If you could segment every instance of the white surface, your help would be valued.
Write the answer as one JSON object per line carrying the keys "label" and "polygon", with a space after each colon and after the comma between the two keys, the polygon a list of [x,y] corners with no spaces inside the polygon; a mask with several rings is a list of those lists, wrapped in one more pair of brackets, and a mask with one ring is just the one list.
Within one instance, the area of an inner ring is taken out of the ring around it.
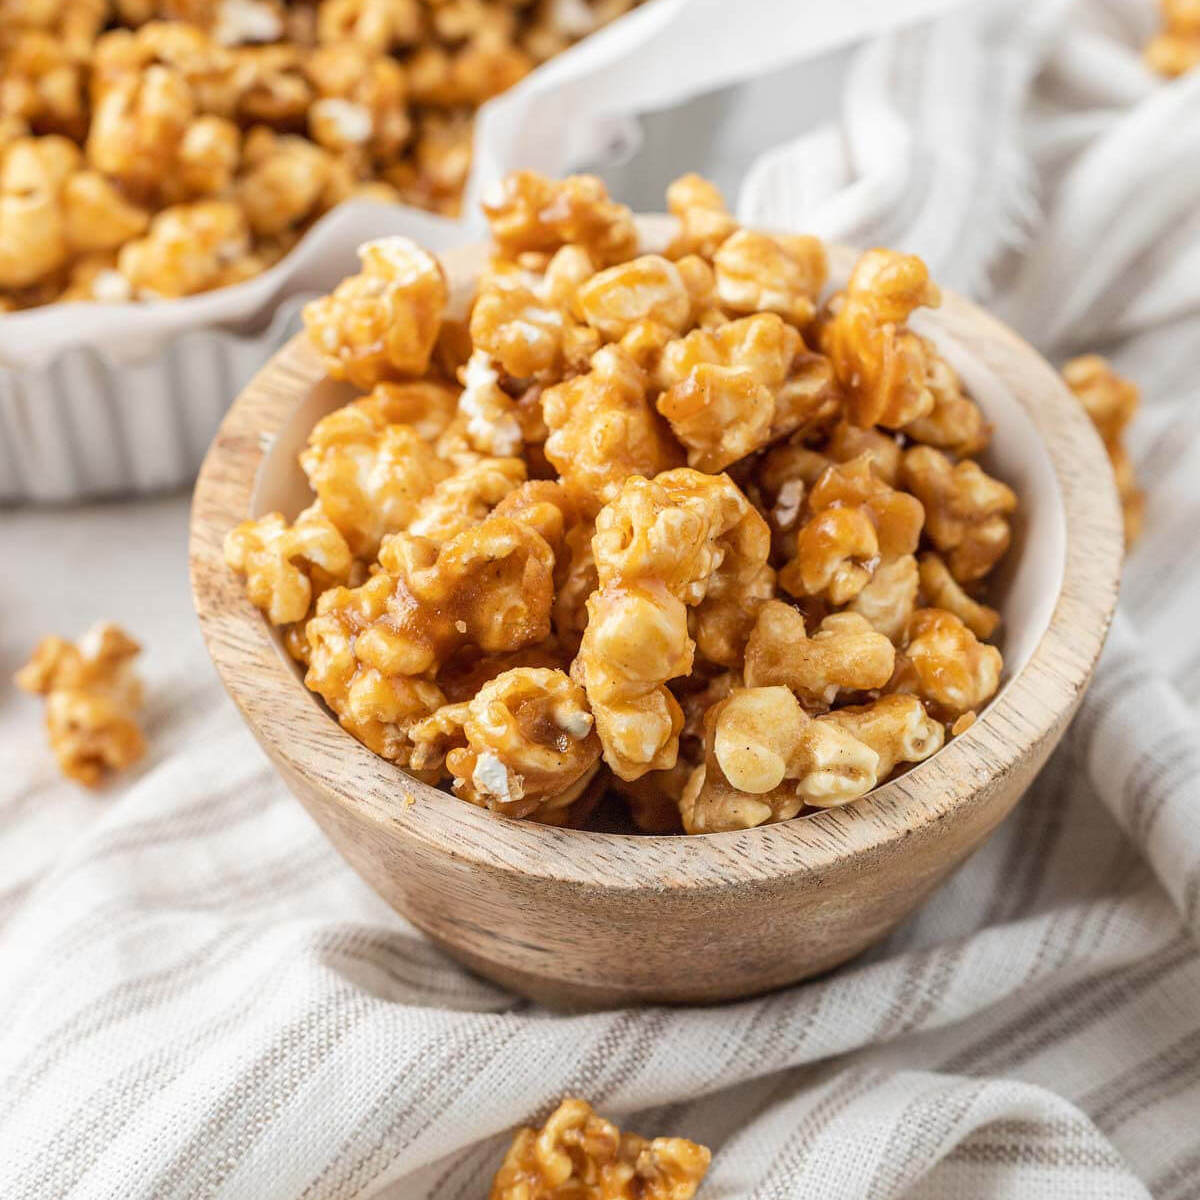
{"label": "white surface", "polygon": [[[1142,72],[1135,51],[1155,20],[1144,0],[1096,0],[1091,5],[1031,4],[1025,14],[1048,28],[1031,38],[1027,22],[915,31],[705,100],[689,115],[665,113],[651,121],[643,159],[623,169],[647,180],[707,134],[727,184],[755,134],[775,143],[824,129],[820,143],[752,176],[742,206],[790,220],[857,214],[847,234],[945,254],[936,271],[990,288],[1038,343],[1060,353],[1074,340],[1110,350],[1146,390],[1133,448],[1150,495],[1146,535],[1130,561],[1117,629],[1080,717],[1042,778],[992,840],[887,944],[838,973],[763,1001],[706,1010],[550,1016],[467,976],[379,906],[288,798],[216,686],[187,612],[181,501],[102,511],[0,515],[0,641],[8,668],[42,631],[77,632],[101,615],[124,619],[148,644],[152,754],[144,769],[95,798],[57,781],[40,740],[33,702],[0,692],[0,1195],[14,1198],[336,1200],[390,1193],[405,1200],[480,1198],[513,1122],[542,1114],[564,1091],[579,1092],[646,1133],[687,1133],[717,1149],[701,1200],[857,1199],[1186,1200],[1200,1191],[1200,739],[1199,732],[1200,315],[1195,228],[1200,179],[1182,160],[1200,77],[1165,85]],[[888,108],[893,155],[855,158],[877,119],[867,102]],[[1040,78],[1035,104],[996,84]],[[752,101],[789,96],[791,127],[776,106],[755,116]],[[797,24],[842,6],[795,4]],[[840,92],[843,68],[859,81],[852,96]]]}

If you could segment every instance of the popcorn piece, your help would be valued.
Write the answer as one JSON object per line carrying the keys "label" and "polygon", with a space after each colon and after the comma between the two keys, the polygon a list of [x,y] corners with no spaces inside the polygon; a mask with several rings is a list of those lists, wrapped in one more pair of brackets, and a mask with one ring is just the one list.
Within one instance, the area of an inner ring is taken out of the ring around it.
{"label": "popcorn piece", "polygon": [[87,787],[99,786],[106,772],[119,770],[141,759],[147,747],[135,717],[142,704],[142,687],[131,665],[141,648],[116,625],[106,623],[95,626],[76,645],[57,637],[47,637],[38,644],[29,662],[15,675],[14,682],[25,691],[46,696],[45,716],[49,742],[63,774]]}
{"label": "popcorn piece", "polygon": [[169,298],[190,295],[228,282],[230,273],[249,255],[249,232],[241,208],[229,202],[212,200],[174,206],[158,213],[153,219],[145,237],[126,243],[117,255],[119,269],[139,297]]}
{"label": "popcorn piece", "polygon": [[47,32],[40,30],[19,32],[6,22],[12,19],[0,14],[0,113],[12,119],[18,119],[42,133],[54,133],[78,139],[85,134],[87,126],[86,76],[80,52]]}
{"label": "popcorn piece", "polygon": [[655,376],[664,389],[656,404],[688,451],[689,464],[705,471],[717,471],[775,439],[799,431],[809,432],[836,411],[837,397],[826,360],[805,353],[800,335],[774,313],[761,313],[709,330],[696,330],[666,345]]}
{"label": "popcorn piece", "polygon": [[1194,0],[1160,0],[1163,28],[1145,48],[1144,57],[1147,67],[1169,77],[1182,75],[1200,63],[1200,10]]}
{"label": "popcorn piece", "polygon": [[864,428],[878,424],[897,429],[931,413],[935,401],[927,379],[929,353],[925,341],[904,325],[914,308],[940,304],[940,293],[929,277],[924,263],[915,256],[877,249],[866,252],[856,265],[844,292],[830,302],[831,315],[821,328],[820,347],[831,359],[836,377],[846,394],[849,420]]}
{"label": "popcorn piece", "polygon": [[910,554],[882,561],[876,568],[868,582],[848,606],[848,610],[865,618],[874,629],[895,643],[901,640],[916,604],[920,581],[920,575],[916,558]]}
{"label": "popcorn piece", "polygon": [[691,315],[691,297],[679,268],[672,261],[657,255],[643,255],[594,274],[579,286],[575,294],[575,306],[585,322],[607,341],[619,341],[638,361],[647,361],[668,341],[683,331]]}
{"label": "popcorn piece", "polygon": [[1000,621],[1000,615],[996,610],[978,602],[966,593],[951,573],[944,560],[934,552],[927,552],[920,556],[919,571],[921,592],[928,606],[946,610],[958,617],[977,638],[985,640],[994,633]]}
{"label": "popcorn piece", "polygon": [[242,148],[241,132],[235,123],[222,117],[214,116],[201,116],[190,122],[178,148],[178,160],[179,182],[187,195],[195,197],[220,195],[228,190],[241,160]]}
{"label": "popcorn piece", "polygon": [[[272,235],[299,224],[315,211],[330,180],[331,162],[321,148],[298,136],[278,136],[264,127],[258,127],[247,137],[244,153],[246,169],[239,182],[238,195],[250,224],[257,235]],[[385,254],[381,270],[370,274],[405,277],[414,270],[405,246],[399,257]],[[415,270],[421,272],[423,264]]]}
{"label": "popcorn piece", "polygon": [[910,620],[903,654],[911,669],[915,692],[933,706],[939,716],[949,721],[966,712],[979,709],[996,693],[1003,664],[1000,652],[993,646],[981,643],[957,616],[941,609],[925,608],[917,611]]}
{"label": "popcorn piece", "polygon": [[395,411],[379,391],[367,399],[346,405],[318,421],[299,460],[319,501],[323,512],[345,537],[355,557],[372,558],[385,535],[405,529],[416,516],[425,497],[451,473],[451,468],[434,454],[433,449],[410,425],[388,421]]}
{"label": "popcorn piece", "polygon": [[328,43],[349,41],[361,43],[380,53],[415,43],[421,35],[421,9],[416,0],[320,0],[317,19],[317,35],[320,41]]}
{"label": "popcorn piece", "polygon": [[465,467],[444,479],[421,501],[408,528],[410,534],[427,538],[439,546],[485,519],[494,508],[525,481],[526,469],[524,462],[518,458],[482,458],[478,462]]}
{"label": "popcorn piece", "polygon": [[21,288],[33,284],[64,264],[68,254],[67,228],[60,200],[64,185],[78,163],[79,153],[67,139],[52,136],[41,138],[20,138],[2,151],[0,162],[0,288]]}
{"label": "popcorn piece", "polygon": [[331,295],[309,303],[304,310],[304,319],[311,341],[321,353],[331,376],[368,388],[383,379],[422,374],[430,361],[448,295],[444,274],[436,258],[405,237],[394,236],[365,244],[359,251],[364,270],[344,281]]}
{"label": "popcorn piece", "polygon": [[529,250],[550,254],[566,244],[582,245],[597,266],[603,267],[630,259],[636,252],[638,239],[631,210],[610,200],[602,181],[592,176],[573,176],[555,182],[530,171],[512,171],[483,198],[483,208],[500,252],[511,259]]}
{"label": "popcorn piece", "polygon": [[672,431],[687,449],[688,465],[707,472],[717,472],[767,443],[775,410],[775,401],[770,391],[747,370],[701,362],[680,382],[661,394],[655,406],[670,424]]}
{"label": "popcorn piece", "polygon": [[242,522],[226,535],[224,549],[225,563],[246,578],[248,596],[275,626],[300,621],[308,614],[313,596],[349,579],[352,563],[350,551],[340,532],[320,511],[318,505],[306,510],[291,526],[279,512]]}
{"label": "popcorn piece", "polygon": [[387,425],[400,424],[410,426],[417,436],[432,444],[447,430],[457,413],[459,391],[455,388],[434,380],[409,380],[401,382],[384,381],[376,385],[369,395],[353,402],[355,407],[365,413],[373,426],[381,429]]}
{"label": "popcorn piece", "polygon": [[460,374],[464,387],[460,400],[460,413],[466,420],[464,431],[471,446],[480,453],[504,456],[519,455],[523,445],[523,433],[515,399],[503,389],[494,363],[484,351],[475,351]]}
{"label": "popcorn piece", "polygon": [[[506,671],[482,686],[471,701],[450,707],[455,710],[444,719],[439,711],[409,732],[413,741],[421,746],[421,755],[414,755],[414,766],[434,765],[440,744],[446,746],[445,760],[456,796],[509,817],[542,820],[579,798],[578,785],[593,775],[601,752],[582,689],[561,670],[521,667]],[[441,727],[432,742],[425,727],[430,724]]]}
{"label": "popcorn piece", "polygon": [[86,144],[86,154],[91,165],[103,174],[113,178],[135,193],[152,194],[171,178],[178,149],[195,111],[193,97],[183,76],[172,68],[158,64],[148,66],[139,74],[122,74],[103,85],[96,100]]}
{"label": "popcorn piece", "polygon": [[938,353],[932,342],[925,338],[925,381],[933,400],[929,412],[904,426],[903,432],[909,440],[933,446],[957,457],[974,457],[985,449],[990,438],[991,429],[978,406],[964,392],[959,377]]}
{"label": "popcorn piece", "polygon": [[807,635],[803,615],[786,603],[773,600],[762,606],[745,650],[745,680],[749,687],[763,687],[781,684],[791,688],[807,708],[815,711],[829,708],[843,692],[863,691],[883,687],[893,674],[896,653],[890,639],[875,630],[859,613],[844,612],[827,615],[811,638]]}
{"label": "popcorn piece", "polygon": [[598,1115],[582,1100],[565,1098],[541,1129],[520,1128],[491,1185],[490,1200],[691,1200],[707,1170],[712,1157],[707,1148],[681,1138],[645,1139],[633,1133],[624,1133]]}
{"label": "popcorn piece", "polygon": [[922,504],[913,496],[890,487],[873,471],[869,452],[849,462],[828,468],[813,485],[808,496],[809,519],[797,533],[795,558],[780,572],[779,583],[784,589],[797,596],[824,596],[834,605],[846,604],[863,590],[879,563],[915,552],[924,519]]}
{"label": "popcorn piece", "polygon": [[305,60],[305,72],[319,94],[308,110],[308,130],[315,141],[336,154],[364,148],[374,161],[391,162],[403,152],[414,131],[408,107],[408,86],[403,67],[392,58],[377,54],[355,42],[338,42],[317,47]]}
{"label": "popcorn piece", "polygon": [[709,710],[705,720],[706,760],[687,783],[681,803],[684,826],[690,834],[749,828],[795,817],[805,805],[833,808],[863,795],[876,785],[880,757],[875,750],[836,724],[810,718],[786,686],[740,688]]}
{"label": "popcorn piece", "polygon": [[71,249],[78,252],[114,250],[145,232],[151,219],[148,211],[128,201],[112,183],[97,171],[82,170],[74,172],[64,180],[61,196],[65,235]]}
{"label": "popcorn piece", "polygon": [[720,247],[738,228],[736,221],[728,211],[720,191],[710,182],[695,174],[687,174],[670,183],[666,195],[668,211],[679,221],[680,227],[667,252],[668,257],[676,259],[695,254],[711,261]]}
{"label": "popcorn piece", "polygon": [[941,452],[926,446],[914,446],[904,453],[900,480],[924,506],[926,531],[935,548],[944,555],[951,573],[961,584],[977,580],[988,574],[1007,549],[1012,537],[1008,517],[1016,508],[1017,498],[1008,486],[989,476],[974,461],[966,460],[953,465]]}
{"label": "popcorn piece", "polygon": [[717,294],[723,307],[734,313],[776,312],[794,325],[808,324],[815,312],[815,302],[828,276],[828,263],[824,246],[818,239],[803,235],[784,235],[773,237],[743,228],[724,240],[714,255]]}
{"label": "popcorn piece", "polygon": [[[579,352],[570,345],[579,341],[577,324],[566,310],[566,302],[574,295],[574,282],[587,278],[593,270],[585,252],[576,247],[565,247],[557,253],[541,279],[524,272],[494,271],[482,278],[471,316],[470,335],[475,346],[495,360],[507,374],[517,379],[554,378],[561,376],[564,359],[575,359]],[[598,347],[598,337],[588,342],[591,351]]]}
{"label": "popcorn piece", "polygon": [[616,346],[605,346],[593,356],[591,371],[547,389],[542,395],[542,408],[549,434],[544,448],[547,459],[558,471],[581,507],[593,514],[618,495],[625,480],[634,475],[654,476],[681,464],[684,455],[648,401],[646,373]]}
{"label": "popcorn piece", "polygon": [[694,647],[687,631],[687,608],[701,605],[721,573],[728,577],[721,587],[722,595],[762,573],[770,536],[762,519],[730,480],[682,468],[649,480],[633,477],[597,518],[593,549],[597,563],[599,588],[588,600],[588,623],[573,671],[586,689],[608,765],[621,779],[632,780],[649,770],[667,769],[675,763],[682,717],[678,703],[665,686],[667,680],[690,672]]}
{"label": "popcorn piece", "polygon": [[819,717],[818,721],[836,725],[872,749],[878,756],[877,777],[882,781],[889,777],[898,764],[924,761],[943,746],[946,734],[944,727],[928,715],[920,701],[912,695],[887,695],[867,705],[843,707]]}
{"label": "popcorn piece", "polygon": [[900,443],[895,438],[880,430],[873,428],[864,429],[843,420],[831,430],[825,452],[834,463],[845,463],[867,454],[872,471],[890,487],[897,487],[902,454]]}
{"label": "popcorn piece", "polygon": [[[1062,369],[1063,378],[1083,404],[1101,436],[1112,462],[1124,513],[1126,546],[1131,545],[1140,531],[1144,506],[1144,495],[1138,486],[1131,463],[1123,446],[1123,433],[1136,412],[1140,397],[1136,385],[1116,373],[1105,359],[1097,355],[1086,355],[1069,361]],[[1200,20],[1195,34],[1200,39]]]}

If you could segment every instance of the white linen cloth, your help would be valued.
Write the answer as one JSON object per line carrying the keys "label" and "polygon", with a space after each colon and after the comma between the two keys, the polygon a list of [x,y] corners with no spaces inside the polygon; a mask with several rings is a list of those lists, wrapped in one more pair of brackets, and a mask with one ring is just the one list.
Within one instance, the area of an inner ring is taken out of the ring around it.
{"label": "white linen cloth", "polygon": [[909,922],[867,956],[823,979],[758,1000],[708,1009],[661,1008],[563,1016],[467,975],[396,917],[343,864],[285,790],[224,697],[204,656],[186,595],[183,500],[0,517],[0,663],[7,675],[43,632],[75,633],[96,617],[115,617],[146,642],[151,757],[104,795],[60,782],[42,745],[36,704],[0,688],[0,1195],[16,1200],[466,1200],[483,1195],[514,1123],[540,1117],[563,1094],[578,1093],[645,1134],[677,1133],[715,1149],[702,1200],[1200,1197],[1200,76],[1158,81],[1140,67],[1138,49],[1155,23],[1150,0],[976,4],[823,56],[646,122],[646,140],[631,164],[608,173],[655,187],[701,152],[725,184],[757,158],[740,195],[741,212],[765,223],[913,249],[927,256],[936,277],[988,300],[1054,358],[1081,348],[1104,349],[1144,387],[1132,450],[1150,497],[1144,538],[1130,557],[1120,613],[1094,685],[1059,751],[1024,801],[976,855]]}

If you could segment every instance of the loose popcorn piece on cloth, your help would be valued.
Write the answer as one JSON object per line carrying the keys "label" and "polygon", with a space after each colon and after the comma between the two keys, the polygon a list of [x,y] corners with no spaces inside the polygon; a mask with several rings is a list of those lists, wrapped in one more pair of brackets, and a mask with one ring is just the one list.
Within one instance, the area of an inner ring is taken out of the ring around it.
{"label": "loose popcorn piece on cloth", "polygon": [[[1111,460],[1122,506],[1127,547],[1135,541],[1141,530],[1144,518],[1145,496],[1139,487],[1123,441],[1124,431],[1136,413],[1140,399],[1137,386],[1115,372],[1107,361],[1099,355],[1085,355],[1067,362],[1062,370],[1064,380],[1080,400],[1099,432]],[[1196,24],[1196,36],[1200,40],[1200,19]]]}
{"label": "loose popcorn piece on cloth", "polygon": [[682,1138],[646,1138],[621,1130],[596,1114],[585,1100],[565,1098],[540,1129],[526,1127],[519,1130],[492,1183],[489,1200],[691,1200],[708,1170],[712,1155],[707,1148]]}
{"label": "loose popcorn piece on cloth", "polygon": [[1144,60],[1151,69],[1169,77],[1180,76],[1200,64],[1200,7],[1192,0],[1160,0],[1163,29],[1145,47]]}
{"label": "loose popcorn piece on cloth", "polygon": [[[75,0],[68,4],[5,0],[0,5],[0,312],[65,300],[107,302],[179,297],[239,282],[272,266],[327,210],[350,197],[406,203],[455,216],[469,171],[475,110],[543,62],[634,6],[636,0],[574,0],[570,4],[479,0],[332,0],[288,6],[275,0]],[[632,218],[586,182],[559,186],[529,174],[520,207],[530,221],[558,227],[565,243],[587,230],[600,267],[624,260],[633,243]],[[126,286],[79,272],[83,256],[98,249],[121,251],[112,269]],[[195,208],[201,201],[229,207],[229,212]],[[605,234],[609,212],[624,216]],[[552,212],[560,198],[570,211]]]}
{"label": "loose popcorn piece on cloth", "polygon": [[[845,289],[817,310],[828,266],[819,241],[742,230],[710,183],[685,175],[667,193],[678,227],[664,254],[642,252],[633,216],[588,175],[556,181],[516,171],[483,201],[495,243],[467,304],[448,315],[448,285],[436,258],[403,237],[365,244],[362,271],[305,308],[305,322],[330,376],[364,392],[318,420],[299,459],[316,499],[291,522],[273,512],[230,531],[225,557],[338,721],[367,747],[420,779],[501,816],[577,827],[609,792],[643,833],[720,832],[786,819],[853,800],[963,732],[998,689],[1003,668],[987,580],[1009,546],[1016,495],[977,464],[991,433],[983,414],[933,342],[905,325],[912,308],[939,300],[920,259],[875,249],[862,258]],[[316,86],[352,105],[371,103],[358,52],[327,41]],[[390,43],[407,37],[401,11],[346,3],[331,25]],[[306,152],[268,131],[253,151],[284,178]],[[1094,386],[1102,429],[1120,431],[1129,402]],[[409,87],[467,87],[452,71],[442,77],[416,52]],[[356,142],[353,111],[321,109],[344,129],[320,129],[322,146]],[[291,104],[290,66],[253,103]],[[163,56],[202,73],[193,43]],[[113,251],[97,248],[86,261],[89,274],[108,271]]]}
{"label": "loose popcorn piece on cloth", "polygon": [[88,787],[100,786],[107,772],[120,770],[141,759],[147,747],[135,716],[142,705],[142,687],[132,667],[141,647],[113,623],[97,624],[75,644],[58,637],[47,637],[38,644],[29,662],[13,678],[19,688],[45,697],[45,718],[49,742],[64,775]]}

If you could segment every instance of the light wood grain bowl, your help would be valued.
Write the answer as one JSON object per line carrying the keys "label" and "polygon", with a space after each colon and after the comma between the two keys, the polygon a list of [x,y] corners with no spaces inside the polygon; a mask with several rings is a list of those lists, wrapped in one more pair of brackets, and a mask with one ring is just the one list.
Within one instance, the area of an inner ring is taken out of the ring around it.
{"label": "light wood grain bowl", "polygon": [[[716,1001],[760,993],[833,968],[885,935],[979,844],[1016,803],[1062,735],[1087,686],[1115,604],[1122,553],[1120,516],[1107,458],[1081,408],[1046,362],[999,322],[959,297],[949,294],[920,324],[961,374],[997,429],[986,463],[1019,492],[1023,507],[999,588],[1007,682],[976,723],[929,760],[851,805],[782,824],[708,836],[648,837],[552,828],[501,818],[416,781],[354,741],[308,690],[273,632],[222,560],[222,539],[236,521],[276,509],[292,515],[311,499],[295,458],[316,418],[351,397],[346,387],[327,382],[315,353],[298,337],[273,358],[234,403],[206,458],[193,499],[190,557],[195,603],[212,658],[228,690],[293,792],[354,869],[397,910],[468,967],[513,989],[557,1006]],[[478,247],[443,257],[461,303],[483,258]],[[832,277],[844,281],[855,255],[835,247]]]}

